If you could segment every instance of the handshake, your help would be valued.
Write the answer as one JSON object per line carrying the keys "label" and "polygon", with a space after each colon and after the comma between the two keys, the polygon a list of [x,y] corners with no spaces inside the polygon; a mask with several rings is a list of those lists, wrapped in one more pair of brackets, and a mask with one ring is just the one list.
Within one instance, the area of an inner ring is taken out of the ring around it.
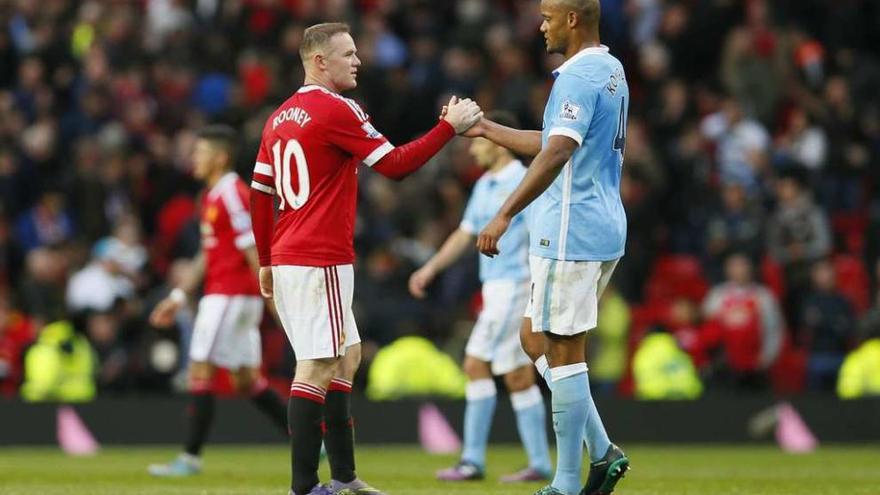
{"label": "handshake", "polygon": [[483,112],[475,102],[468,98],[460,99],[456,96],[452,96],[447,104],[443,108],[440,115],[440,120],[446,120],[454,129],[457,134],[464,134],[465,136],[472,137],[476,135],[475,130],[476,125],[480,122],[483,116]]}

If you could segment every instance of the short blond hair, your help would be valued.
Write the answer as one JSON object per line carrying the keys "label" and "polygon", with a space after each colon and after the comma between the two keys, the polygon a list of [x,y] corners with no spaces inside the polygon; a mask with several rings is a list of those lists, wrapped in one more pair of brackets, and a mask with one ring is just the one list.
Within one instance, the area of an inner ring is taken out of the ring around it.
{"label": "short blond hair", "polygon": [[349,24],[338,22],[324,23],[313,25],[305,29],[299,51],[301,59],[305,62],[314,52],[326,46],[329,42],[331,38],[337,34],[351,32]]}

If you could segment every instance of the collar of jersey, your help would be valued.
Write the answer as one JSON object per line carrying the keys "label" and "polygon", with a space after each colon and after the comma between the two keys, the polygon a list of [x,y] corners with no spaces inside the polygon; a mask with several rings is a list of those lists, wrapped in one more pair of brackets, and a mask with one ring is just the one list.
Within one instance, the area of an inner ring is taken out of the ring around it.
{"label": "collar of jersey", "polygon": [[488,173],[487,177],[493,180],[500,181],[506,180],[516,174],[518,170],[522,165],[519,160],[513,159],[506,165],[501,169],[494,173]]}
{"label": "collar of jersey", "polygon": [[606,54],[609,52],[609,48],[604,45],[600,45],[597,47],[590,47],[583,49],[574,55],[553,71],[553,77],[556,78],[578,60],[588,55]]}
{"label": "collar of jersey", "polygon": [[211,189],[208,195],[213,198],[220,194],[223,188],[227,182],[234,180],[237,174],[231,171],[222,176],[218,181]]}
{"label": "collar of jersey", "polygon": [[296,92],[299,93],[303,93],[317,90],[321,90],[327,93],[332,93],[331,91],[321,86],[314,84],[311,84],[303,86]]}

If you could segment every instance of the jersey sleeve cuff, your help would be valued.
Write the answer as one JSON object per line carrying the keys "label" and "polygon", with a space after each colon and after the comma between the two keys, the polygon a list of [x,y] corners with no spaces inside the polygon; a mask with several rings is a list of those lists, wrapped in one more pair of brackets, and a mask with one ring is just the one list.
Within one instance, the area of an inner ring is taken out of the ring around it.
{"label": "jersey sleeve cuff", "polygon": [[573,129],[568,127],[555,127],[549,131],[548,136],[552,136],[556,135],[568,137],[572,139],[580,146],[583,140],[583,137],[580,133]]}
{"label": "jersey sleeve cuff", "polygon": [[273,187],[267,186],[256,181],[251,181],[251,188],[257,191],[270,195],[274,196],[276,191]]}
{"label": "jersey sleeve cuff", "polygon": [[394,147],[391,143],[386,141],[381,145],[374,150],[365,158],[364,157],[363,163],[371,167],[380,160],[386,155],[394,149]]}
{"label": "jersey sleeve cuff", "polygon": [[254,173],[264,175],[268,177],[273,177],[274,173],[272,166],[268,164],[263,162],[257,161],[255,164]]}

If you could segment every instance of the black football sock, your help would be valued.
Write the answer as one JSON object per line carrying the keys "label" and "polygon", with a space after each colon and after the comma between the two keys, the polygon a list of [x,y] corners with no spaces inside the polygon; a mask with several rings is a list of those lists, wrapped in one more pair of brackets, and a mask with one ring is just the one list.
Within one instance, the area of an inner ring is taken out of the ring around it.
{"label": "black football sock", "polygon": [[340,482],[347,483],[355,479],[354,437],[353,420],[351,416],[350,402],[352,386],[350,382],[337,378],[331,382],[327,393],[324,414],[325,430],[324,441],[330,466],[332,479]]}
{"label": "black football sock", "polygon": [[268,386],[268,382],[264,377],[260,377],[252,390],[251,399],[255,406],[275,423],[285,434],[289,434],[288,415],[287,407],[276,392]]}
{"label": "black football sock", "polygon": [[215,407],[215,398],[212,390],[207,382],[200,382],[192,384],[190,394],[190,403],[187,411],[189,418],[187,440],[185,446],[185,452],[194,456],[200,456],[202,448],[205,442],[213,420]]}
{"label": "black football sock", "polygon": [[295,495],[305,495],[319,482],[318,473],[319,462],[322,439],[322,419],[326,392],[319,387],[301,382],[293,382],[291,389],[288,406],[288,415],[290,428],[292,488]]}

